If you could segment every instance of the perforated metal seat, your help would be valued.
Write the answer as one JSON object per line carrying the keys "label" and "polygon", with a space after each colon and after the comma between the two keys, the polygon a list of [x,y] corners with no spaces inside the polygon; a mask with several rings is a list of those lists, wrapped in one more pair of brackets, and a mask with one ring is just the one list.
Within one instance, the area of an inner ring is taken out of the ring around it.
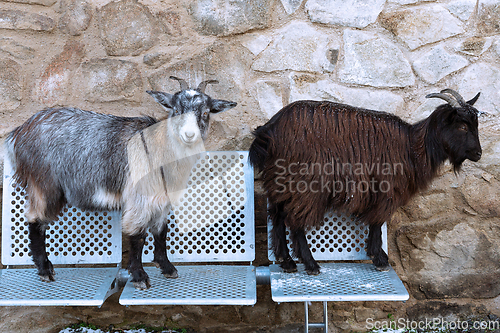
{"label": "perforated metal seat", "polygon": [[[32,306],[45,305],[49,306],[90,305],[100,306],[109,295],[119,290],[116,281],[122,254],[120,216],[119,212],[98,212],[82,211],[73,207],[66,206],[57,220],[49,225],[46,242],[50,260],[55,265],[56,281],[48,283],[41,281],[35,269],[12,268],[21,265],[33,266],[29,248],[28,223],[24,215],[27,198],[23,190],[12,182],[13,170],[7,158],[4,164],[4,180],[2,226],[2,263],[9,268],[0,270],[0,306]],[[105,264],[112,267],[88,267],[94,264]],[[74,265],[78,264],[81,268],[67,267],[59,267],[63,265]]]}
{"label": "perforated metal seat", "polygon": [[[168,258],[177,266],[179,278],[169,279],[162,276],[159,269],[146,267],[152,286],[149,290],[136,290],[130,281],[125,286],[119,302],[123,305],[173,304],[206,305],[221,304],[244,305],[252,305],[256,303],[256,278],[255,269],[251,264],[255,257],[254,206],[253,169],[247,163],[248,152],[234,152],[209,152],[194,166],[191,179],[179,206],[174,208],[169,218],[169,232],[167,236]],[[143,262],[153,261],[153,237],[149,235],[144,247]],[[181,265],[187,263],[197,263],[197,265]]]}
{"label": "perforated metal seat", "polygon": [[[409,295],[400,279],[392,268],[387,272],[380,272],[376,270],[372,263],[358,263],[363,260],[371,260],[366,254],[366,242],[368,235],[368,228],[354,217],[328,212],[324,218],[324,224],[319,228],[314,228],[308,231],[306,235],[313,257],[320,262],[321,271],[320,275],[312,276],[306,274],[303,265],[299,264],[297,273],[286,273],[276,264],[270,265],[270,278],[272,299],[277,302],[305,302],[305,333],[311,327],[322,327],[326,333],[328,330],[326,302],[331,301],[404,301],[408,299]],[[308,323],[308,302],[323,301],[324,315],[324,323]],[[384,223],[382,233],[383,249],[387,252],[387,228]],[[274,255],[271,250],[271,237],[268,237],[269,247],[268,257],[271,261],[275,261]],[[272,221],[268,219],[268,236],[272,228]],[[353,261],[354,259],[359,262],[321,262],[322,261]]]}

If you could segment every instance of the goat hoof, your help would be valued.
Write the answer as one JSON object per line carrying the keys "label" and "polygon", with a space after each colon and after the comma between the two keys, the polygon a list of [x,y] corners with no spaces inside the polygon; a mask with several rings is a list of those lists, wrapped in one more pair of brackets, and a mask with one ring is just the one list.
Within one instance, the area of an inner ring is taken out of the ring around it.
{"label": "goat hoof", "polygon": [[288,273],[294,273],[298,271],[296,267],[294,268],[282,268],[283,270],[283,272]]}
{"label": "goat hoof", "polygon": [[55,281],[55,279],[53,275],[54,274],[43,274],[45,275],[40,275],[40,278],[42,282],[51,282]]}
{"label": "goat hoof", "polygon": [[147,281],[137,281],[133,282],[134,289],[135,288],[139,290],[146,290],[150,288],[151,286],[149,280],[145,280]]}
{"label": "goat hoof", "polygon": [[375,266],[376,270],[382,272],[386,272],[390,270],[390,266],[388,265],[386,266]]}
{"label": "goat hoof", "polygon": [[176,269],[173,273],[162,273],[164,277],[169,278],[178,278],[178,273]]}
{"label": "goat hoof", "polygon": [[287,273],[292,273],[297,272],[297,266],[295,262],[291,258],[288,260],[286,260],[281,263],[280,266],[286,274]]}
{"label": "goat hoof", "polygon": [[306,269],[306,273],[309,275],[319,275],[320,273],[320,268],[318,267],[316,268],[310,269]]}

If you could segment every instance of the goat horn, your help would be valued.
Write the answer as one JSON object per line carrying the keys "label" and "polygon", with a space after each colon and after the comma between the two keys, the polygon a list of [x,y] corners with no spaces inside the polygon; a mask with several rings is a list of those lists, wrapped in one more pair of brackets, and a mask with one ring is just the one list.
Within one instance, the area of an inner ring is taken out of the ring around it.
{"label": "goat horn", "polygon": [[455,108],[459,108],[460,106],[460,104],[454,99],[451,96],[443,94],[444,93],[434,93],[426,95],[426,98],[439,98],[444,100],[448,102],[451,106]]}
{"label": "goat horn", "polygon": [[177,80],[180,84],[181,91],[182,90],[187,90],[189,89],[189,85],[188,84],[185,80],[174,76],[170,76],[170,79]]}
{"label": "goat horn", "polygon": [[445,89],[440,92],[442,93],[448,93],[454,96],[455,98],[462,107],[465,107],[467,104],[463,97],[457,92],[451,89]]}
{"label": "goat horn", "polygon": [[205,93],[206,86],[209,84],[216,84],[220,83],[216,80],[207,80],[202,82],[201,82],[198,87],[197,90],[203,93]]}

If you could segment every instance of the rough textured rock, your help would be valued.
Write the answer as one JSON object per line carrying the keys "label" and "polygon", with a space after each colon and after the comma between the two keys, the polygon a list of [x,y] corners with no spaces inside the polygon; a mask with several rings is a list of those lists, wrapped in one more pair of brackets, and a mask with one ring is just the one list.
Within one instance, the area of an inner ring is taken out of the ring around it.
{"label": "rough textured rock", "polygon": [[22,88],[23,84],[20,74],[21,72],[21,65],[14,61],[9,59],[0,59],[0,68],[3,70],[0,70],[0,109],[5,110],[12,110],[16,108],[20,105]]}
{"label": "rough textured rock", "polygon": [[[100,20],[99,25],[102,41],[108,55],[116,56],[133,55],[137,55],[151,48],[157,41],[159,31],[155,20],[148,8],[134,0],[123,0],[116,2],[111,2],[102,8],[99,13]],[[127,22],[127,24],[122,23]]]}
{"label": "rough textured rock", "polygon": [[478,37],[470,37],[465,40],[459,44],[456,48],[457,51],[464,54],[475,56],[480,56],[490,48],[493,42],[492,38]]}
{"label": "rough textured rock", "polygon": [[82,59],[85,53],[84,45],[78,42],[68,42],[64,47],[63,51],[53,59],[49,65],[45,69],[35,87],[35,96],[41,103],[47,106],[52,106],[63,103],[70,87],[70,81],[75,69],[79,66]]}
{"label": "rough textured rock", "polygon": [[128,61],[112,59],[93,59],[82,64],[82,83],[85,94],[85,100],[92,102],[131,101],[138,102],[142,100],[143,91],[141,74],[137,64]]}
{"label": "rough textured rock", "polygon": [[306,23],[298,22],[294,22],[277,31],[273,43],[261,53],[252,65],[252,69],[257,71],[270,72],[285,70],[290,70],[312,72],[330,72],[334,70],[335,65],[329,57],[329,50],[337,48],[336,46],[330,46],[330,36],[318,31]]}
{"label": "rough textured rock", "polygon": [[20,44],[15,39],[6,37],[4,38],[0,38],[0,50],[5,52],[14,57],[22,60],[31,59],[34,57],[35,50],[31,47]]}
{"label": "rough textured rock", "polygon": [[167,34],[174,37],[178,37],[182,35],[183,27],[181,23],[181,16],[176,10],[172,9],[168,9],[159,12],[156,16],[157,20],[163,25],[163,31]]}
{"label": "rough textured rock", "polygon": [[479,31],[486,34],[499,33],[500,31],[500,3],[495,0],[480,0],[478,4],[478,18],[477,22]]}
{"label": "rough textured rock", "polygon": [[56,0],[2,0],[0,1],[8,2],[12,2],[24,4],[36,5],[49,6],[49,7],[53,5],[58,1]]}
{"label": "rough textured rock", "polygon": [[403,5],[408,4],[414,4],[420,2],[436,1],[434,0],[388,0],[389,3],[394,3]]}
{"label": "rough textured rock", "polygon": [[426,220],[438,215],[439,214],[444,214],[452,212],[456,210],[456,203],[452,195],[442,192],[435,193],[427,193],[419,195],[413,198],[409,204],[404,207],[404,210],[409,217],[416,220]]}
{"label": "rough textured rock", "polygon": [[251,52],[255,55],[257,55],[267,48],[268,45],[272,42],[272,38],[265,35],[249,34],[244,39],[242,42],[243,47],[244,46]]}
{"label": "rough textured rock", "polygon": [[344,61],[339,67],[339,78],[341,82],[379,87],[404,87],[414,84],[415,80],[410,64],[398,47],[389,41],[374,34],[353,30],[346,30],[344,33]]}
{"label": "rough textured rock", "polygon": [[375,22],[378,16],[384,7],[386,0],[370,0],[366,1],[350,0],[308,0],[305,6],[310,19],[313,22],[359,28],[363,28],[370,24]]}
{"label": "rough textured rock", "polygon": [[145,64],[154,68],[157,68],[169,61],[171,58],[172,60],[172,54],[163,52],[159,52],[157,53],[145,54],[143,58],[143,61]]}
{"label": "rough textured rock", "polygon": [[447,4],[446,7],[450,12],[451,13],[463,21],[465,21],[469,19],[473,13],[476,5],[476,0],[456,0],[458,1],[453,1]]}
{"label": "rough textured rock", "polygon": [[447,52],[443,46],[436,46],[413,62],[413,67],[416,73],[425,81],[432,84],[436,83],[448,75],[463,68],[469,64],[466,58],[458,55]]}
{"label": "rough textured rock", "polygon": [[63,14],[59,20],[58,27],[63,33],[69,34],[75,36],[79,35],[88,28],[93,14],[93,10],[86,0],[67,0],[62,2],[61,7],[63,10]]}
{"label": "rough textured rock", "polygon": [[498,114],[500,109],[500,71],[497,67],[482,63],[475,63],[467,68],[463,75],[462,79],[459,85],[459,91],[464,96],[473,96],[467,98],[471,98],[478,92],[482,92],[480,97],[475,105],[478,109],[493,115]]}
{"label": "rough textured rock", "polygon": [[260,109],[262,110],[268,119],[269,119],[280,110],[283,106],[282,88],[279,82],[271,81],[260,81],[256,83],[257,97],[259,104]]}
{"label": "rough textured rock", "polygon": [[448,11],[440,5],[431,5],[427,6],[421,6],[410,9],[391,12],[384,14],[381,21],[382,25],[393,33],[399,38],[412,50],[424,45],[435,42],[463,33],[464,31],[461,21],[456,18]]}
{"label": "rough textured rock", "polygon": [[226,36],[245,32],[249,30],[266,28],[269,25],[271,0],[257,0],[253,1],[239,0],[196,0],[191,7],[191,15],[198,31],[202,34],[207,35]]}
{"label": "rough textured rock", "polygon": [[328,100],[364,108],[393,113],[401,113],[404,105],[404,100],[396,94],[386,91],[372,91],[367,89],[357,88],[351,88],[340,85],[328,79],[320,80],[307,74],[299,74],[295,73],[290,76],[290,102],[303,99],[322,100]]}
{"label": "rough textured rock", "polygon": [[499,181],[495,179],[492,175],[484,174],[482,178],[471,176],[467,178],[461,190],[464,198],[469,206],[483,217],[500,217],[500,201],[496,194],[497,189],[500,185]]}
{"label": "rough textured rock", "polygon": [[448,297],[483,298],[496,297],[500,292],[500,286],[494,282],[500,278],[500,252],[498,234],[499,230],[498,223],[482,221],[476,226],[471,219],[447,217],[443,219],[425,223],[406,225],[397,230],[396,238],[406,276],[411,277],[411,281],[407,281],[412,295],[418,299],[428,298],[433,299]]}
{"label": "rough textured rock", "polygon": [[46,31],[46,32],[51,31],[55,28],[55,23],[53,19],[45,15],[30,13],[25,11],[17,10],[0,10],[0,29],[23,30]]}
{"label": "rough textured rock", "polygon": [[299,8],[303,1],[304,0],[281,0],[281,2],[287,14],[292,14]]}

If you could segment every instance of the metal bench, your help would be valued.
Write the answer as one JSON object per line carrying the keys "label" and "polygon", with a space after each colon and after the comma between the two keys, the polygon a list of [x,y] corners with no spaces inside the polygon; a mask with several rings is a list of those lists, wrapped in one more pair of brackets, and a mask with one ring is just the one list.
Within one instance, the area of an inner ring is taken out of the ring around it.
{"label": "metal bench", "polygon": [[[247,152],[209,152],[196,165],[181,205],[172,211],[168,239],[170,246],[168,255],[171,261],[184,264],[178,265],[179,279],[168,279],[162,276],[159,269],[145,266],[153,287],[143,292],[133,288],[126,270],[121,269],[122,251],[122,238],[119,212],[89,212],[66,206],[58,220],[51,224],[47,232],[47,245],[49,257],[56,269],[56,281],[49,283],[40,281],[30,257],[27,222],[24,216],[24,208],[27,199],[22,189],[15,186],[12,181],[13,169],[6,158],[4,168],[4,182],[2,228],[2,263],[8,268],[0,270],[0,306],[39,306],[90,305],[101,306],[107,297],[124,287],[119,302],[124,305],[153,304],[228,304],[251,305],[256,303],[256,282],[255,269],[251,264],[255,257],[253,170],[247,164]],[[151,236],[144,247],[143,262],[153,260]],[[185,265],[188,261],[198,265]]]}
{"label": "metal bench", "polygon": [[[26,199],[24,191],[12,182],[13,171],[8,159],[4,161],[4,182],[2,220],[2,264],[8,268],[0,270],[0,306],[54,306],[87,305],[101,306],[107,297],[118,290],[117,277],[122,257],[120,216],[118,212],[98,212],[82,211],[76,208],[66,206],[56,221],[48,227],[46,243],[49,253],[49,258],[54,265],[56,273],[56,282],[46,283],[41,281],[35,268],[18,268],[28,265],[33,267],[29,248],[28,223],[24,215]],[[89,267],[102,264],[108,267]],[[62,265],[72,265],[72,267],[59,267]]]}
{"label": "metal bench", "polygon": [[[305,302],[305,333],[311,328],[323,328],[324,332],[328,332],[327,301],[408,301],[409,295],[400,279],[392,268],[387,272],[380,272],[376,270],[372,263],[362,263],[358,262],[371,259],[366,255],[365,244],[368,235],[368,228],[355,218],[330,212],[324,216],[324,223],[322,227],[309,230],[306,235],[313,257],[320,262],[321,273],[315,276],[307,275],[302,264],[298,264],[298,273],[284,273],[275,260],[274,255],[271,250],[271,237],[268,237],[268,259],[274,263],[270,267],[270,279],[272,298],[275,302]],[[308,302],[323,302],[323,323],[309,323]],[[387,228],[385,224],[382,229],[383,249],[387,252]],[[270,236],[272,222],[268,217],[268,235]],[[341,262],[323,262],[325,261],[343,261]]]}
{"label": "metal bench", "polygon": [[[256,303],[256,274],[252,262],[255,258],[254,204],[253,169],[247,164],[248,152],[209,152],[196,166],[181,205],[172,212],[169,222],[169,233],[167,237],[171,245],[167,254],[178,270],[179,277],[175,279],[167,279],[161,275],[160,270],[152,267],[145,268],[151,280],[152,287],[146,291],[135,289],[129,281],[125,287],[119,301],[123,305],[144,305],[151,304],[174,305],[252,305]],[[145,244],[143,256],[145,262],[153,259],[153,240],[151,235]],[[186,263],[196,263],[196,265],[186,265]]]}

